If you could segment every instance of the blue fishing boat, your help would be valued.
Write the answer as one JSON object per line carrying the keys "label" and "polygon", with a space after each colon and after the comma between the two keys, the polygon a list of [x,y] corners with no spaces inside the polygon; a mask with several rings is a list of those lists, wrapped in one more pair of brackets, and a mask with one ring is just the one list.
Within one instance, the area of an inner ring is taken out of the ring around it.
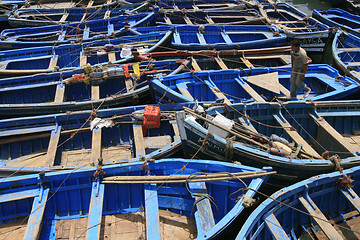
{"label": "blue fishing boat", "polygon": [[[235,164],[223,163],[215,161],[182,159],[165,159],[152,162],[138,162],[123,164],[115,166],[100,166],[92,168],[15,177],[4,179],[0,182],[1,193],[0,206],[8,211],[2,211],[0,215],[2,220],[0,227],[0,231],[3,235],[8,232],[7,237],[15,239],[38,236],[39,239],[83,239],[88,238],[103,239],[212,239],[216,237],[220,238],[225,231],[234,226],[233,222],[238,217],[244,216],[244,210],[254,199],[256,192],[272,172],[269,168],[258,169]],[[14,231],[10,230],[12,226],[16,226]]]}
{"label": "blue fishing boat", "polygon": [[137,106],[83,111],[66,113],[6,119],[0,120],[0,142],[1,146],[0,153],[0,167],[19,169],[23,167],[43,167],[57,169],[76,167],[92,166],[97,163],[100,157],[103,164],[114,164],[126,162],[163,158],[174,154],[181,149],[181,143],[173,111],[181,110],[183,106],[193,107],[194,104],[181,104],[173,105],[166,104],[158,106]]}
{"label": "blue fishing boat", "polygon": [[[264,67],[241,70],[224,70],[193,72],[172,76],[155,78],[149,83],[156,101],[167,102],[191,102],[196,99],[200,101],[221,101],[228,104],[244,102],[256,101],[260,102],[273,101],[277,99],[289,99],[290,95],[290,84],[291,66],[265,68]],[[298,100],[303,100],[310,99],[314,101],[327,100],[333,100],[345,98],[359,91],[359,84],[351,78],[341,76],[337,70],[328,65],[320,64],[309,65],[304,81],[312,90],[309,96],[305,99],[303,93],[298,93]]]}
{"label": "blue fishing boat", "polygon": [[334,27],[339,28],[348,32],[355,35],[355,36],[360,37],[360,31],[359,33],[360,25],[360,16],[352,14],[344,10],[340,9],[330,9],[326,11],[320,10],[314,10],[312,16],[322,22],[332,27]]}
{"label": "blue fishing boat", "polygon": [[[111,6],[119,6],[121,5],[128,4],[128,2],[120,0],[121,1],[109,0],[84,0],[76,2],[67,0],[45,0],[47,1],[39,0],[26,0],[21,9],[30,8],[46,8],[50,9],[63,8],[89,8],[93,7],[95,8],[99,8]],[[24,1],[22,0],[6,0],[11,2],[16,1]]]}
{"label": "blue fishing boat", "polygon": [[170,75],[180,72],[191,62],[190,60],[174,59],[173,60],[149,61],[138,62],[121,65],[107,65],[99,67],[95,66],[90,72],[86,69],[33,75],[0,79],[0,115],[14,116],[41,115],[48,113],[54,113],[83,110],[88,110],[99,107],[103,108],[134,105],[141,103],[150,96],[150,92],[147,80],[155,74]]}
{"label": "blue fishing boat", "polygon": [[322,55],[327,45],[330,32],[328,26],[309,16],[292,6],[286,3],[276,3],[275,5],[267,4],[262,4],[261,13],[267,18],[269,23],[278,26],[282,31],[288,38],[289,43],[294,39],[299,39],[301,42],[301,47],[305,49],[309,54]]}
{"label": "blue fishing boat", "polygon": [[31,47],[45,46],[49,45],[50,46],[71,43],[81,43],[107,39],[116,38],[118,32],[125,31],[125,26],[134,27],[146,26],[153,20],[155,20],[157,13],[155,12],[150,12],[148,13],[142,13],[131,15],[123,15],[110,18],[65,24],[22,28],[6,29],[1,32],[0,48],[1,50],[22,48]]}
{"label": "blue fishing boat", "polygon": [[360,82],[360,53],[359,55],[360,47],[360,39],[357,37],[344,31],[338,30],[334,37],[332,45],[332,51],[334,62],[338,68],[343,72],[341,73],[348,75],[354,79],[358,82]]}
{"label": "blue fishing boat", "polygon": [[148,11],[149,9],[149,3],[138,3],[136,4],[128,4],[117,6],[111,6],[98,8],[94,7],[90,8],[60,8],[56,9],[38,8],[32,8],[18,9],[12,14],[8,18],[9,25],[15,28],[24,27],[35,27],[49,25],[67,24],[74,23],[78,23],[82,22],[116,17],[120,15],[129,14],[135,14],[133,13]]}
{"label": "blue fishing boat", "polygon": [[0,75],[5,76],[13,76],[26,75],[38,73],[46,73],[60,71],[71,70],[86,66],[87,64],[94,65],[98,64],[102,65],[110,63],[117,64],[128,62],[134,59],[133,52],[140,53],[145,53],[153,51],[169,41],[173,33],[169,31],[135,36],[128,36],[110,40],[96,41],[79,44],[66,44],[58,46],[37,47],[3,51],[0,52]]}
{"label": "blue fishing boat", "polygon": [[360,167],[355,167],[347,170],[316,176],[280,190],[269,197],[250,215],[242,227],[236,239],[238,240],[251,239],[267,240],[276,238],[277,239],[358,239],[360,236],[358,231],[359,225],[359,218],[358,214],[360,210],[359,202],[360,186]]}
{"label": "blue fishing boat", "polygon": [[160,11],[156,20],[156,25],[182,25],[186,24],[190,25],[195,24],[195,25],[202,24],[210,24],[233,25],[263,25],[267,24],[266,19],[260,15],[256,9],[241,9],[239,10],[185,10],[168,10]]}
{"label": "blue fishing boat", "polygon": [[227,25],[180,25],[178,26],[164,26],[139,28],[134,31],[134,33],[142,34],[146,33],[167,31],[172,28],[174,32],[171,47],[176,49],[193,50],[211,50],[215,49],[218,50],[241,49],[258,49],[260,45],[263,48],[276,47],[285,45],[286,36],[280,32],[276,26],[253,25],[241,25],[237,26]]}
{"label": "blue fishing boat", "polygon": [[[183,0],[179,1],[169,0],[164,0],[160,1],[156,0],[151,0],[148,2],[156,7],[166,9],[173,9],[177,10],[182,9],[188,9],[186,10],[193,9],[197,10],[201,9],[205,10],[205,9],[209,10],[210,9],[216,10],[223,9],[223,10],[228,9],[226,10],[233,9],[245,9],[246,7],[247,6],[243,3],[239,3],[239,1],[233,0],[205,0],[200,2],[196,0]],[[140,0],[129,0],[125,2],[136,3],[143,2]]]}
{"label": "blue fishing boat", "polygon": [[186,157],[192,156],[196,151],[199,158],[206,158],[224,161],[239,161],[244,165],[256,167],[263,166],[271,166],[278,173],[270,178],[271,183],[283,185],[296,182],[318,174],[327,173],[342,168],[349,168],[360,165],[360,152],[358,135],[360,115],[359,102],[350,101],[346,102],[326,101],[320,103],[322,111],[317,112],[317,103],[303,102],[271,103],[261,103],[239,104],[223,106],[215,106],[207,110],[205,115],[201,109],[192,110],[185,108],[185,112],[179,112],[176,116],[184,151]]}

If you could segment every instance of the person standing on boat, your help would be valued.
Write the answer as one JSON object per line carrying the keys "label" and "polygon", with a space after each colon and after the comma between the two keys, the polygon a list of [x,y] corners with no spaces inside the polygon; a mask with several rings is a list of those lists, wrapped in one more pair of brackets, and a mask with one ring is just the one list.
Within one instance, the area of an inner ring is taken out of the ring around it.
{"label": "person standing on boat", "polygon": [[292,98],[296,98],[297,94],[297,87],[298,87],[304,90],[304,98],[308,97],[311,90],[304,82],[306,72],[307,72],[308,65],[309,63],[306,51],[302,48],[300,47],[300,43],[299,39],[294,39],[291,43],[291,65],[292,65],[290,81],[290,97]]}

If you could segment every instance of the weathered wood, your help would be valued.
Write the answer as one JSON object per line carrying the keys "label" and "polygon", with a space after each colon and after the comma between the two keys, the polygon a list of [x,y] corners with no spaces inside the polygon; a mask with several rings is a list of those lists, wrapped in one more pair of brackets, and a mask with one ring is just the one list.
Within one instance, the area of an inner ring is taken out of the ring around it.
{"label": "weathered wood", "polygon": [[248,119],[247,119],[244,117],[239,117],[238,119],[240,124],[244,127],[248,129],[252,132],[256,133],[258,132]]}
{"label": "weathered wood", "polygon": [[37,196],[38,196],[39,192],[39,189],[33,189],[31,190],[23,191],[19,192],[9,193],[0,195],[0,203],[10,202],[11,201],[15,201],[23,199],[30,198]]}
{"label": "weathered wood", "polygon": [[116,60],[116,56],[114,52],[109,52],[108,54],[108,58],[110,62],[115,62]]}
{"label": "weathered wood", "polygon": [[310,198],[306,199],[303,197],[299,197],[299,199],[302,204],[311,216],[313,216],[314,221],[316,222],[329,239],[334,239],[338,240],[343,239],[335,229],[328,221],[326,217],[324,215],[316,205]]}
{"label": "weathered wood", "polygon": [[205,84],[207,84],[207,85],[217,98],[218,99],[223,99],[224,101],[224,103],[231,105],[232,103],[230,101],[220,89],[216,86],[214,82],[212,82],[209,78],[208,80],[204,80]]}
{"label": "weathered wood", "polygon": [[47,200],[49,191],[50,189],[48,188],[41,191],[39,196],[35,197],[33,202],[31,214],[30,214],[24,239],[27,240],[34,239],[38,239],[41,232],[41,228],[42,224],[43,216]]}
{"label": "weathered wood", "polygon": [[63,15],[59,21],[60,23],[64,23],[68,17],[69,15],[69,13],[67,13],[63,14]]}
{"label": "weathered wood", "polygon": [[247,68],[254,68],[253,64],[247,59],[244,57],[240,57],[240,60],[245,64]]}
{"label": "weathered wood", "polygon": [[136,152],[136,157],[138,157],[142,156],[146,154],[145,149],[143,134],[142,130],[142,126],[138,124],[134,123],[133,126],[134,140]]}
{"label": "weathered wood", "polygon": [[316,124],[325,132],[331,136],[332,136],[335,141],[348,151],[352,153],[359,150],[358,149],[358,148],[350,143],[338,132],[323,118],[322,117],[318,118],[312,115],[311,115],[313,118]]}
{"label": "weathered wood", "polygon": [[202,195],[203,196],[208,194],[207,191],[206,187],[205,182],[196,182],[198,183],[189,182],[188,184],[191,192],[195,195],[192,195],[195,197],[195,201],[199,200],[196,204],[197,210],[195,213],[195,218],[198,230],[198,236],[204,234],[208,231],[213,227],[215,226],[215,222],[211,207],[211,205],[209,199],[205,198],[204,197],[201,201],[200,199]]}
{"label": "weathered wood", "polygon": [[81,53],[80,56],[80,67],[82,67],[86,65],[87,63],[87,57],[88,56],[84,55],[84,53]]}
{"label": "weathered wood", "polygon": [[165,16],[164,19],[164,21],[168,24],[172,24],[171,20],[169,20],[171,19]]}
{"label": "weathered wood", "polygon": [[207,16],[205,18],[209,24],[215,24],[215,23],[212,19],[211,17]]}
{"label": "weathered wood", "polygon": [[63,84],[58,84],[56,90],[54,101],[54,103],[59,103],[64,101],[65,91],[65,85]]}
{"label": "weathered wood", "polygon": [[177,83],[176,85],[181,94],[185,96],[186,97],[191,98],[189,99],[194,100],[193,96],[191,94],[188,90],[186,84],[187,83]]}
{"label": "weathered wood", "polygon": [[176,139],[174,140],[180,139],[179,129],[177,124],[176,121],[172,120],[171,122],[172,128],[173,126],[174,134]]}
{"label": "weathered wood", "polygon": [[288,240],[291,238],[288,238],[286,233],[285,231],[280,224],[273,213],[266,217],[265,222],[269,229],[273,237],[277,240]]}
{"label": "weathered wood", "polygon": [[135,90],[134,89],[133,82],[131,78],[127,78],[126,80],[125,78],[125,84],[127,92],[131,92]]}
{"label": "weathered wood", "polygon": [[92,162],[96,164],[98,163],[97,160],[102,157],[101,141],[102,133],[101,128],[94,128],[92,132],[92,143],[91,154],[91,158]]}
{"label": "weathered wood", "polygon": [[202,71],[197,62],[195,59],[196,58],[192,58],[191,62],[192,64],[192,68],[196,71]]}
{"label": "weathered wood", "polygon": [[202,44],[207,44],[205,38],[203,34],[199,32],[196,33],[196,34],[201,45]]}
{"label": "weathered wood", "polygon": [[94,181],[92,184],[91,198],[90,202],[89,213],[87,229],[87,239],[99,239],[100,237],[100,233],[102,216],[104,193],[105,186],[98,181]]}
{"label": "weathered wood", "polygon": [[110,18],[111,11],[109,10],[107,10],[104,15],[104,19],[106,19]]}
{"label": "weathered wood", "polygon": [[92,5],[93,7],[94,1],[95,0],[90,0],[88,3],[87,8],[91,7]]}
{"label": "weathered wood", "polygon": [[346,52],[359,52],[360,50],[360,48],[338,48],[337,51]]}
{"label": "weathered wood", "polygon": [[292,139],[295,142],[299,145],[302,144],[303,147],[302,147],[305,152],[317,158],[321,158],[321,156],[303,139],[297,131],[293,130],[292,131],[292,127],[289,122],[279,116],[275,114],[276,115],[272,115],[279,124],[286,132]]}
{"label": "weathered wood", "polygon": [[222,70],[227,70],[228,68],[221,58],[219,57],[215,57],[215,59],[217,63],[220,67]]}
{"label": "weathered wood", "polygon": [[273,73],[260,74],[258,75],[248,76],[247,79],[248,82],[253,84],[259,87],[275,93],[278,94],[280,94],[280,90],[278,76],[278,72],[271,72]]}
{"label": "weathered wood", "polygon": [[193,24],[190,19],[186,16],[183,17],[183,18],[186,23],[186,24],[190,25],[194,25]]}
{"label": "weathered wood", "polygon": [[156,184],[145,184],[144,188],[145,188],[145,205],[146,227],[146,231],[147,239],[152,239],[159,240],[161,239],[160,226],[159,214],[158,197],[156,188],[157,188]]}
{"label": "weathered wood", "polygon": [[49,168],[50,167],[54,166],[56,154],[57,152],[58,144],[61,132],[61,126],[58,126],[57,129],[56,129],[51,132],[51,136],[50,139],[46,156],[46,164]]}
{"label": "weathered wood", "polygon": [[345,189],[341,189],[341,191],[343,194],[349,201],[357,210],[360,214],[360,200],[359,196],[355,193],[353,189],[351,188],[346,187]]}
{"label": "weathered wood", "polygon": [[172,140],[171,141],[171,136],[167,135],[163,135],[165,136],[161,136],[145,137],[144,140],[144,144],[145,148],[161,148],[166,147],[166,146],[171,144]]}
{"label": "weathered wood", "polygon": [[53,69],[57,66],[58,56],[56,55],[54,56],[50,59],[48,70],[49,69]]}
{"label": "weathered wood", "polygon": [[243,84],[241,85],[246,92],[253,98],[254,98],[255,101],[260,102],[266,102],[265,99],[262,98],[250,85],[246,84]]}
{"label": "weathered wood", "polygon": [[92,85],[91,88],[91,98],[92,100],[96,100],[100,99],[100,92],[99,85]]}

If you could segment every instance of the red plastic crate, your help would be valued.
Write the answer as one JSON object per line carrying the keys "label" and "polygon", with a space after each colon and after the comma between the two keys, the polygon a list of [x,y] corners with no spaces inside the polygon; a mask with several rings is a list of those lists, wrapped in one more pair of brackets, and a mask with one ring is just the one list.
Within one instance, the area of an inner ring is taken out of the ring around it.
{"label": "red plastic crate", "polygon": [[155,128],[159,128],[160,126],[160,116],[161,110],[160,112],[160,107],[154,106],[146,106],[144,110],[144,120],[142,126],[143,126],[143,130],[144,132],[148,129]]}

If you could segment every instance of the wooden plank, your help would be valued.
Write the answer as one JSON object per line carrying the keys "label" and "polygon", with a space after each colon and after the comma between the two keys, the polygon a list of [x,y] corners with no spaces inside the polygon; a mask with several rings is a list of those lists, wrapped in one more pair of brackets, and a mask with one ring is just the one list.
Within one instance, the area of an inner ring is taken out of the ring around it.
{"label": "wooden plank", "polygon": [[56,90],[54,101],[54,103],[59,103],[64,101],[65,91],[65,84],[58,84]]}
{"label": "wooden plank", "polygon": [[194,5],[192,5],[193,9],[197,11],[199,11],[200,10],[198,6]]}
{"label": "wooden plank", "polygon": [[360,199],[358,195],[356,194],[352,188],[348,188],[348,187],[344,189],[342,187],[341,191],[344,195],[349,201],[357,210],[360,214]]}
{"label": "wooden plank", "polygon": [[338,48],[337,51],[348,52],[359,52],[360,50],[360,48]]}
{"label": "wooden plank", "polygon": [[82,67],[86,65],[87,65],[87,56],[82,52],[80,55],[80,67]]}
{"label": "wooden plank", "polygon": [[316,205],[310,198],[306,199],[303,197],[299,197],[299,199],[302,204],[311,216],[315,216],[313,218],[314,220],[319,226],[329,239],[336,239],[338,240],[343,239],[335,229],[328,221],[326,217],[324,215]]}
{"label": "wooden plank", "polygon": [[200,43],[201,44],[206,45],[207,44],[203,34],[199,32],[196,33],[198,39]]}
{"label": "wooden plank", "polygon": [[48,196],[49,190],[49,188],[45,189],[42,189],[40,195],[34,198],[31,214],[30,214],[24,239],[27,240],[34,239],[38,239],[41,232],[41,229],[44,211],[46,204]]}
{"label": "wooden plank", "polygon": [[147,239],[156,239],[160,240],[161,238],[160,229],[159,210],[158,201],[158,197],[156,188],[157,188],[156,184],[146,184],[144,185],[145,191],[145,211],[146,227],[146,231]]}
{"label": "wooden plank", "polygon": [[67,13],[63,14],[63,15],[59,21],[60,23],[64,23],[68,17],[69,15],[69,13]]}
{"label": "wooden plank", "polygon": [[170,17],[169,19],[166,15],[164,18],[165,23],[170,24],[172,24],[171,19],[170,21]]}
{"label": "wooden plank", "polygon": [[109,52],[108,54],[108,58],[110,62],[115,62],[116,60],[116,56],[114,52]]}
{"label": "wooden plank", "polygon": [[39,193],[39,189],[34,189],[30,190],[18,192],[11,193],[5,194],[0,195],[0,203],[4,203],[6,202],[19,200],[33,197],[37,196]]}
{"label": "wooden plank", "polygon": [[102,157],[101,140],[102,134],[101,128],[94,128],[92,131],[92,140],[91,157],[91,161],[97,164],[98,162],[97,160]]}
{"label": "wooden plank", "polygon": [[207,85],[217,98],[218,99],[224,99],[224,103],[228,104],[232,104],[231,103],[229,100],[221,90],[216,87],[214,83],[210,80],[204,80],[204,81]]}
{"label": "wooden plank", "polygon": [[61,126],[58,126],[57,129],[53,130],[51,133],[51,135],[47,151],[46,158],[46,166],[50,167],[54,166],[59,140],[61,132]]}
{"label": "wooden plank", "polygon": [[109,10],[107,10],[104,15],[104,19],[106,19],[110,18],[111,11]]}
{"label": "wooden plank", "polygon": [[205,18],[209,24],[215,24],[215,23],[212,19],[211,17],[207,16]]}
{"label": "wooden plank", "polygon": [[347,150],[352,153],[358,150],[356,146],[352,146],[352,144],[350,143],[339,133],[323,118],[322,117],[318,118],[314,117],[316,116],[311,115],[318,126],[320,126],[324,131],[335,139],[335,141],[341,145]]}
{"label": "wooden plank", "polygon": [[[55,126],[45,126],[43,127],[36,127],[30,128],[32,127],[26,128],[17,129],[2,131],[0,131],[0,137],[8,137],[18,135],[22,135],[38,133],[43,132],[51,131],[55,129]],[[4,144],[4,143],[5,142],[1,143]]]}
{"label": "wooden plank", "polygon": [[246,92],[253,98],[254,98],[255,101],[260,102],[266,102],[251,86],[245,83],[242,83],[241,85]]}
{"label": "wooden plank", "polygon": [[244,127],[255,133],[257,133],[257,130],[255,128],[247,118],[243,117],[239,117],[238,119],[240,124]]}
{"label": "wooden plank", "polygon": [[278,94],[280,94],[279,80],[278,76],[278,72],[273,72],[271,73],[261,74],[249,76],[247,78],[243,78],[248,81],[247,82],[257,86],[259,87],[275,93]]}
{"label": "wooden plank", "polygon": [[80,21],[80,22],[84,22],[86,19],[88,13],[86,11],[83,15],[81,20]]}
{"label": "wooden plank", "polygon": [[222,70],[227,70],[228,68],[221,58],[219,57],[215,57],[215,59],[217,63],[220,67]]}
{"label": "wooden plank", "polygon": [[193,59],[192,57],[191,61],[192,67],[195,71],[202,71],[197,62],[194,57]]}
{"label": "wooden plank", "polygon": [[193,24],[190,19],[186,16],[183,17],[183,18],[186,24],[190,25],[194,25]]}
{"label": "wooden plank", "polygon": [[[199,230],[201,230],[201,234],[205,234],[208,231],[213,227],[215,226],[215,222],[211,207],[211,205],[209,199],[205,198],[196,203],[197,210],[196,215],[198,216],[194,219],[196,219],[196,223]],[[200,199],[202,194],[203,195],[208,195],[206,187],[205,182],[189,182],[188,184],[191,192],[195,194],[195,199],[196,201]]]}
{"label": "wooden plank", "polygon": [[92,85],[91,88],[91,98],[92,100],[96,100],[100,99],[100,92],[99,85]]}
{"label": "wooden plank", "polygon": [[90,0],[88,3],[87,8],[91,7],[92,5],[93,7],[94,1],[95,0]]}
{"label": "wooden plank", "polygon": [[285,88],[280,82],[278,86],[279,88],[281,93],[282,93],[286,96],[290,96],[290,91],[286,88]]}
{"label": "wooden plank", "polygon": [[146,152],[145,151],[144,139],[143,137],[142,126],[138,124],[134,123],[133,125],[134,141],[136,152],[136,157],[139,157],[145,155]]}
{"label": "wooden plank", "polygon": [[134,91],[133,83],[132,79],[128,78],[126,79],[125,80],[125,84],[127,92],[131,92]]}
{"label": "wooden plank", "polygon": [[186,97],[190,98],[191,100],[195,100],[194,99],[190,92],[189,92],[185,83],[177,83],[176,85],[181,94],[185,96]]}
{"label": "wooden plank", "polygon": [[102,215],[103,206],[104,192],[104,188],[105,188],[104,184],[101,184],[99,180],[93,182],[92,187],[90,204],[88,220],[87,231],[87,239],[98,239],[100,238],[100,234]]}
{"label": "wooden plank", "polygon": [[287,235],[285,231],[280,224],[273,213],[266,217],[265,222],[268,227],[269,228],[272,235],[276,240],[287,240],[291,239],[287,237]]}
{"label": "wooden plank", "polygon": [[54,69],[57,65],[58,60],[58,56],[56,55],[54,56],[50,59],[48,70],[49,69]]}
{"label": "wooden plank", "polygon": [[240,60],[245,64],[247,68],[254,68],[253,64],[247,59],[244,57],[240,57]]}
{"label": "wooden plank", "polygon": [[292,130],[291,131],[292,127],[289,122],[279,116],[275,114],[273,115],[275,119],[279,124],[293,140],[295,142],[299,145],[302,144],[303,147],[302,147],[305,152],[313,156],[321,158],[321,156],[303,139],[297,131]]}
{"label": "wooden plank", "polygon": [[179,129],[176,121],[172,120],[174,121],[171,121],[171,124],[174,131],[175,139],[175,140],[180,139]]}

